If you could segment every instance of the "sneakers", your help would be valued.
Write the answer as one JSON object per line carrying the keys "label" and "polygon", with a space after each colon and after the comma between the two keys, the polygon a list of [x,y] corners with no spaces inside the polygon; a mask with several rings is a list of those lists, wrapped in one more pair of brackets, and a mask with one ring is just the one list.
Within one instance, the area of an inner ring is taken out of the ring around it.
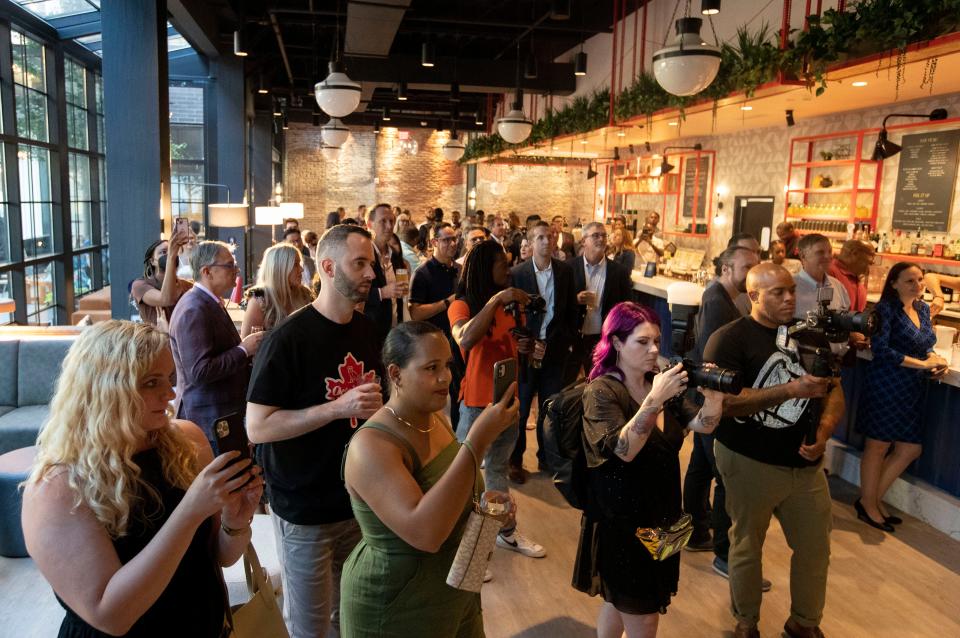
{"label": "sneakers", "polygon": [[533,558],[543,558],[546,554],[545,549],[540,545],[528,539],[515,530],[507,536],[501,534],[497,534],[496,545],[501,548],[517,552],[525,556]]}
{"label": "sneakers", "polygon": [[[729,579],[729,574],[728,561],[718,556],[714,560],[712,565],[713,571],[725,578]],[[763,592],[768,592],[772,587],[772,582],[764,578],[762,582],[761,588]]]}

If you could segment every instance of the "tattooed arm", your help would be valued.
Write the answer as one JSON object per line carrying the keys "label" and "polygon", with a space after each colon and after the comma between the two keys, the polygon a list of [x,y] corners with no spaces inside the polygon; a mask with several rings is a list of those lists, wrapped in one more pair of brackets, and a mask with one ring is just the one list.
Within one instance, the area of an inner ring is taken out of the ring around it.
{"label": "tattooed arm", "polygon": [[631,462],[644,446],[651,432],[657,425],[658,416],[662,406],[658,404],[648,396],[634,416],[628,420],[619,433],[614,453],[625,462]]}

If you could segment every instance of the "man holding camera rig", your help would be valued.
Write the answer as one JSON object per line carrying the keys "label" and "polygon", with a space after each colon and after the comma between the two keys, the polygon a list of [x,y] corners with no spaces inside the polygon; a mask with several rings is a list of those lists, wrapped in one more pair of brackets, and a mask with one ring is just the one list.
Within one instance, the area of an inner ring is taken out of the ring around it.
{"label": "man holding camera rig", "polygon": [[746,287],[752,306],[751,315],[734,321],[715,332],[706,345],[703,360],[740,371],[744,389],[738,396],[726,396],[721,424],[716,431],[715,451],[717,467],[726,487],[726,507],[733,523],[730,531],[729,572],[733,613],[739,622],[733,635],[738,638],[759,637],[757,626],[761,607],[762,547],[772,514],[777,516],[793,553],[791,564],[791,615],[783,629],[792,638],[816,638],[823,635],[819,628],[825,602],[831,520],[831,501],[826,477],[819,467],[827,442],[844,410],[843,393],[837,380],[807,374],[806,347],[828,345],[822,334],[812,331],[799,333],[799,346],[786,339],[786,326],[794,322],[797,287],[787,269],[765,262],[749,270]]}
{"label": "man holding camera rig", "polygon": [[[553,245],[550,225],[543,221],[538,221],[528,230],[528,240],[533,248],[533,258],[511,269],[511,278],[513,285],[531,295],[531,302],[526,307],[526,333],[536,341],[533,352],[527,359],[528,367],[519,374],[519,425],[516,444],[511,455],[508,474],[511,481],[522,484],[526,481],[522,463],[526,445],[526,426],[534,395],[538,397],[539,414],[543,414],[545,400],[562,390],[564,365],[570,354],[576,329],[575,323],[577,314],[572,268],[562,261],[552,257]],[[538,418],[536,432],[539,464],[544,465],[542,420]]]}

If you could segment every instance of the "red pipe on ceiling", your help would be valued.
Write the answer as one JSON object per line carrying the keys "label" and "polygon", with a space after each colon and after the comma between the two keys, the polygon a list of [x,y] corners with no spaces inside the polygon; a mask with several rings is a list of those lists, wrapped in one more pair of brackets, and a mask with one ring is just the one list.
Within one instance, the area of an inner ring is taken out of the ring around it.
{"label": "red pipe on ceiling", "polygon": [[786,49],[788,40],[789,32],[791,8],[792,0],[783,0],[783,15],[780,38],[780,49]]}
{"label": "red pipe on ceiling", "polygon": [[611,127],[614,123],[614,114],[616,67],[617,39],[618,25],[618,20],[620,0],[613,0],[613,32],[611,62],[610,90],[609,109],[609,124]]}
{"label": "red pipe on ceiling", "polygon": [[641,63],[641,71],[645,71],[645,52],[646,44],[647,22],[647,9],[649,2],[644,0],[643,9],[643,21],[641,37],[640,59]]}

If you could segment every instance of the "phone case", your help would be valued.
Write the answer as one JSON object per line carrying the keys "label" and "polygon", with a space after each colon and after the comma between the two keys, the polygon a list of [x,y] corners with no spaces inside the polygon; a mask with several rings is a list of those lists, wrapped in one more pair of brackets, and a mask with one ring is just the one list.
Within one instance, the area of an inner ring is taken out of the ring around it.
{"label": "phone case", "polygon": [[517,359],[507,359],[495,363],[493,370],[493,402],[499,402],[510,385],[517,379]]}
{"label": "phone case", "polygon": [[[215,455],[220,455],[232,451],[237,451],[241,454],[230,465],[234,464],[250,457],[249,441],[245,431],[242,414],[234,413],[214,420],[213,429],[216,445]],[[251,475],[245,485],[254,477]]]}

